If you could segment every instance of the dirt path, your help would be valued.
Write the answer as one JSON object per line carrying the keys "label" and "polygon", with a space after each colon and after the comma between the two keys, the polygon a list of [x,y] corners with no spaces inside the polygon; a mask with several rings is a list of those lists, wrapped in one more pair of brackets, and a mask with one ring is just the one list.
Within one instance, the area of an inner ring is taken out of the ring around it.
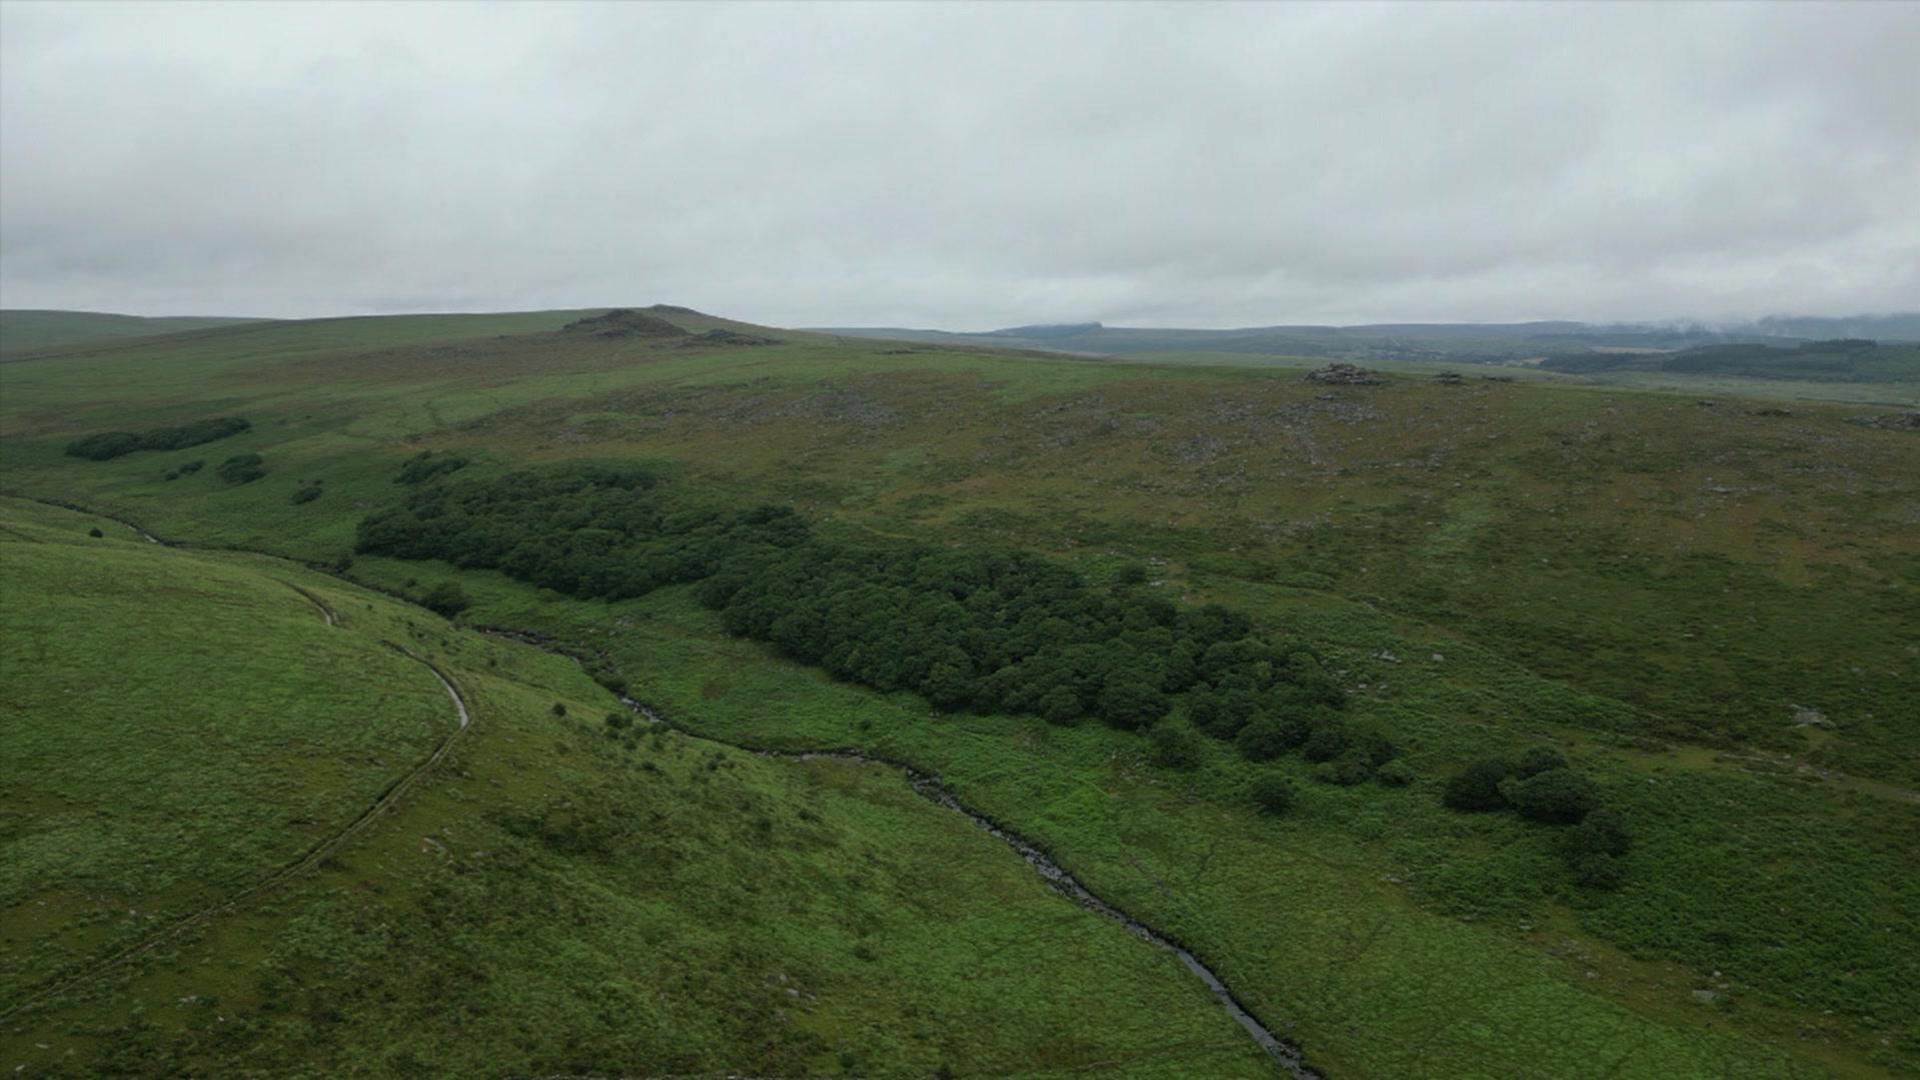
{"label": "dirt path", "polygon": [[[222,902],[179,919],[153,935],[17,1001],[0,1010],[2,1020],[61,995],[129,963],[140,956],[236,909],[295,877],[308,873],[394,806],[448,755],[455,741],[470,726],[471,716],[467,701],[450,678],[437,666],[391,641],[381,641],[383,645],[427,668],[446,690],[456,709],[457,727],[442,739],[425,759],[387,787],[357,818],[336,832],[315,844],[297,859]],[[333,611],[311,594],[307,594],[327,617],[329,625],[335,625]]]}
{"label": "dirt path", "polygon": [[328,626],[333,627],[338,625],[338,618],[336,612],[324,601],[314,593],[300,586],[287,582],[281,582],[289,588],[298,593],[318,609]]}

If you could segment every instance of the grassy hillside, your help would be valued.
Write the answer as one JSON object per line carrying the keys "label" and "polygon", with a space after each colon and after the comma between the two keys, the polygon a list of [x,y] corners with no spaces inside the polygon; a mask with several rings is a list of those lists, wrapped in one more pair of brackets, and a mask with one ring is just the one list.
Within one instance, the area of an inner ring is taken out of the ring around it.
{"label": "grassy hillside", "polygon": [[0,309],[0,355],[128,337],[147,337],[261,321],[252,319],[227,317],[149,317],[93,312],[23,309]]}
{"label": "grassy hillside", "polygon": [[[1910,698],[1920,665],[1909,639],[1920,613],[1920,442],[1872,406],[1768,403],[1519,382],[1394,378],[1376,387],[1323,387],[1282,366],[1130,363],[924,348],[757,331],[765,346],[563,333],[582,313],[293,323],[11,364],[0,416],[5,488],[115,510],[162,534],[346,565],[360,519],[405,497],[399,466],[425,449],[469,459],[447,484],[570,459],[645,460],[680,488],[729,505],[772,502],[797,508],[822,535],[1034,551],[1099,581],[1133,580],[1178,604],[1227,603],[1270,633],[1313,645],[1350,695],[1353,718],[1389,731],[1416,773],[1409,789],[1317,785],[1297,757],[1261,765],[1208,738],[1192,772],[1157,766],[1141,735],[1016,715],[936,714],[916,695],[857,689],[724,632],[680,587],[612,604],[574,599],[471,568],[357,556],[348,573],[411,596],[456,581],[476,602],[462,620],[535,629],[587,650],[690,730],[759,745],[869,747],[938,773],[996,818],[1043,842],[1096,890],[1179,935],[1335,1075],[1586,1075],[1601,1060],[1623,1075],[1873,1075],[1920,1066],[1920,885],[1908,870],[1920,831]],[[1632,823],[1637,838],[1619,890],[1582,889],[1560,864],[1551,827],[1440,808],[1445,777],[1478,756],[1557,746]],[[242,415],[252,428],[213,445],[86,462],[62,451],[85,434],[183,424]],[[1265,773],[1292,776],[1301,800],[1288,817],[1258,817],[1245,793]],[[868,1032],[911,1027],[875,995],[842,1015]],[[217,466],[237,454],[261,454],[264,478],[229,484]],[[1046,986],[1081,996],[1100,983],[1054,969]],[[526,783],[557,759],[527,761]],[[590,1053],[575,1071],[612,1068]]]}
{"label": "grassy hillside", "polygon": [[[606,724],[617,704],[568,660],[450,627],[431,615],[280,560],[151,546],[116,524],[16,500],[0,502],[10,700],[0,734],[10,763],[5,801],[0,1058],[32,1075],[247,1073],[349,1074],[596,1071],[929,1073],[935,1069],[1074,1071],[1096,1061],[1125,1061],[1141,1075],[1263,1075],[1262,1056],[1172,956],[1056,895],[1014,854],[962,818],[914,795],[895,771],[847,762],[774,762],[671,732]],[[449,754],[381,814],[333,842],[453,731]],[[1050,992],[1062,970],[1101,992],[1071,1001]],[[473,713],[465,731],[433,668],[451,678]]]}

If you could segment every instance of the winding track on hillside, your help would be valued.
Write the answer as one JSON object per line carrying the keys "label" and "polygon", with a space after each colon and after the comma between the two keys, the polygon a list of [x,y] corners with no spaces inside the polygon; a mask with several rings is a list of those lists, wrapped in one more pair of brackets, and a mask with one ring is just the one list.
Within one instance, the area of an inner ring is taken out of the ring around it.
{"label": "winding track on hillside", "polygon": [[[300,857],[220,903],[182,917],[155,934],[36,991],[0,1010],[1,1020],[59,996],[128,963],[138,957],[240,907],[294,877],[307,873],[389,810],[449,753],[454,743],[472,722],[467,700],[449,676],[431,662],[393,642],[383,640],[379,643],[427,668],[444,687],[456,709],[457,727],[441,739],[426,758],[383,790],[373,803],[349,824],[313,845]],[[329,626],[337,626],[337,615],[322,599],[302,588],[285,583],[314,603]]]}

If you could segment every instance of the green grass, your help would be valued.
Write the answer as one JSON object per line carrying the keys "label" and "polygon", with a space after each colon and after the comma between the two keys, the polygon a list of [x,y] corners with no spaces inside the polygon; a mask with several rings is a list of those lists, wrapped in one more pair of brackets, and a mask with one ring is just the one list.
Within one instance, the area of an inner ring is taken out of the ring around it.
{"label": "green grass", "polygon": [[[353,818],[452,725],[452,706],[429,672],[380,643],[393,639],[449,672],[473,704],[474,722],[448,760],[390,814],[305,875],[215,917],[50,1003],[0,1022],[0,1059],[44,1075],[231,1073],[383,1075],[398,1071],[855,1073],[1070,1072],[1117,1061],[1135,1075],[1266,1075],[1264,1058],[1172,955],[1054,894],[1018,857],[969,822],[915,795],[895,770],[846,763],[770,761],[669,732],[611,731],[601,718],[615,703],[570,661],[481,636],[283,561],[87,536],[97,519],[9,499],[0,506],[7,594],[6,667],[17,690],[0,733],[10,770],[4,835],[5,986],[8,1002],[247,889]],[[334,628],[294,584],[338,612]],[[1087,992],[1058,994],[1063,973]]]}
{"label": "green grass", "polygon": [[91,343],[105,339],[153,336],[221,327],[262,320],[222,317],[147,317],[91,312],[21,309],[0,310],[0,354],[13,354],[55,347]]}
{"label": "green grass", "polygon": [[[554,336],[564,313],[298,323],[7,365],[0,488],[88,503],[172,536],[329,562],[347,554],[358,517],[402,496],[393,473],[419,449],[455,449],[476,459],[465,476],[571,457],[642,458],[719,498],[792,502],[824,529],[1039,549],[1100,575],[1137,561],[1179,601],[1222,601],[1334,652],[1362,712],[1390,728],[1422,778],[1408,791],[1303,786],[1300,810],[1281,820],[1254,819],[1241,796],[1250,768],[1219,750],[1196,778],[1153,770],[1138,738],[1011,717],[931,718],[922,703],[837,686],[716,635],[708,617],[671,593],[608,609],[441,567],[360,559],[351,573],[413,595],[454,576],[480,602],[473,618],[543,628],[614,656],[637,688],[703,732],[792,746],[864,744],[934,767],[984,808],[1047,844],[1090,883],[1192,942],[1265,1015],[1288,1022],[1335,1075],[1583,1075],[1620,1060],[1622,1075],[1874,1074],[1919,1068],[1920,900],[1910,868],[1917,849],[1913,627],[1920,618],[1920,441],[1848,422],[1871,405],[1795,403],[1784,417],[1737,395],[1750,381],[1676,395],[1531,377],[1444,387],[1421,375],[1370,388],[1326,389],[1270,363],[1124,363],[789,337],[779,346],[711,350]],[[1543,827],[1440,811],[1437,782],[1464,761],[1543,738],[1572,754],[1641,832],[1618,894],[1584,894],[1567,882]],[[164,481],[194,450],[82,463],[59,453],[78,433],[174,424],[228,413],[256,423],[218,450],[264,454],[267,477],[231,488],[206,471]],[[923,942],[850,980],[891,992]],[[896,1031],[876,989],[845,1014]],[[523,756],[513,786],[579,757]],[[775,1055],[737,1064],[771,1070],[838,1058]],[[589,1007],[548,1003],[531,1015],[579,1018]],[[288,496],[317,480],[325,494],[298,506]]]}

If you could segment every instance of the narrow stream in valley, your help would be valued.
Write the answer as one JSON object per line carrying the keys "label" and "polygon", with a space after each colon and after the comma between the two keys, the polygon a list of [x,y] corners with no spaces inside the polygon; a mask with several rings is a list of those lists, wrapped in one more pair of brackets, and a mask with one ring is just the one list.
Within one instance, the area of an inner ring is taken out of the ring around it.
{"label": "narrow stream in valley", "polygon": [[[852,761],[902,770],[914,791],[928,800],[961,815],[1018,853],[1054,889],[1083,907],[1114,920],[1136,936],[1173,952],[1185,967],[1208,987],[1223,1008],[1269,1056],[1297,1080],[1322,1080],[1321,1074],[1307,1065],[1299,1047],[1278,1036],[1248,1010],[1211,968],[1175,939],[1143,923],[1092,892],[1033,843],[963,803],[935,777],[904,762],[851,749],[801,751],[779,750],[733,743],[686,730],[635,699],[623,696],[620,700],[646,720],[707,741],[717,742],[768,758],[801,761],[821,759]],[[549,648],[538,635],[501,634]]]}

